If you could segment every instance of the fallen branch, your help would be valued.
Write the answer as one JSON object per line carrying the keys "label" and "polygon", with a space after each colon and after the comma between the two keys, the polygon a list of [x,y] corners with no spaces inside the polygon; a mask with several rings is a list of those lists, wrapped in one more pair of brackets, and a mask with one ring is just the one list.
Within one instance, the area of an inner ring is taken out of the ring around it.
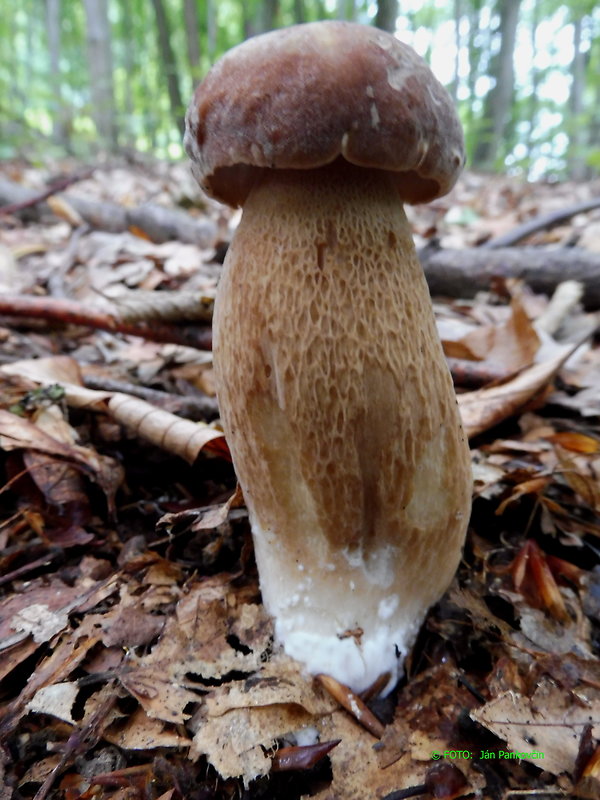
{"label": "fallen branch", "polygon": [[520,278],[535,291],[551,295],[559,284],[568,279],[580,282],[583,287],[582,303],[590,310],[600,308],[600,254],[577,248],[546,248],[536,247],[506,248],[491,250],[481,248],[453,249],[441,249],[433,244],[421,249],[419,255],[432,295],[472,298],[480,291],[489,289],[493,277]]}
{"label": "fallen branch", "polygon": [[[479,291],[489,288],[491,278],[496,276],[520,278],[537,291],[552,294],[557,285],[566,279],[578,280],[584,287],[583,303],[588,309],[600,308],[600,255],[577,248],[505,247],[535,230],[552,225],[577,213],[600,206],[600,198],[596,198],[532,220],[504,237],[499,237],[478,248],[455,250],[444,250],[432,243],[421,250],[419,256],[427,277],[432,294],[456,297],[472,297]],[[194,243],[202,247],[212,247],[217,237],[214,223],[206,219],[195,219],[185,212],[151,204],[146,204],[136,209],[127,209],[115,204],[92,201],[66,193],[63,198],[92,227],[114,232],[137,229],[153,241],[160,242],[172,239]],[[0,204],[11,199],[22,203],[38,194],[20,185],[0,178]],[[27,207],[22,213],[51,211],[44,202],[32,209]]]}
{"label": "fallen branch", "polygon": [[481,249],[497,249],[512,246],[523,240],[528,236],[539,231],[551,228],[578,214],[593,210],[600,207],[600,197],[595,197],[553,212],[537,216],[503,235],[491,239],[481,245]]}
{"label": "fallen branch", "polygon": [[[200,350],[210,350],[212,346],[211,327],[169,325],[153,321],[132,323],[109,313],[85,307],[74,301],[44,297],[12,296],[0,296],[0,315],[23,319],[39,319],[63,325],[72,324],[145,338],[149,340],[190,346]],[[197,406],[174,403],[169,395],[141,390],[113,381],[103,380],[93,376],[85,376],[86,385],[93,389],[120,392],[140,397],[173,413],[192,418],[213,418],[217,413],[216,403],[210,400]],[[449,358],[448,362],[456,385],[467,388],[476,388],[507,377],[504,372],[494,372],[488,364]]]}
{"label": "fallen branch", "polygon": [[72,324],[129,335],[138,336],[153,341],[183,345],[202,350],[210,350],[212,346],[212,332],[210,327],[194,325],[179,326],[153,322],[143,323],[128,323],[109,313],[90,308],[74,301],[44,297],[15,296],[3,295],[0,298],[0,315],[11,317],[41,319],[65,325]]}
{"label": "fallen branch", "polygon": [[94,168],[90,168],[82,172],[69,176],[50,185],[47,190],[40,193],[35,193],[28,198],[6,205],[0,205],[0,215],[6,215],[13,214],[41,203],[53,195],[61,192],[73,184],[90,177],[94,173]]}
{"label": "fallen branch", "polygon": [[[205,217],[197,219],[183,211],[149,203],[129,210],[117,204],[90,200],[75,194],[65,193],[61,199],[75,210],[80,217],[93,228],[118,233],[129,230],[138,231],[152,241],[158,243],[173,240],[195,244],[204,248],[212,246],[217,238],[216,224]],[[4,205],[4,213],[8,213],[6,209],[6,203],[17,209],[14,213],[36,219],[43,214],[52,213],[50,207],[42,199],[40,194],[17,183],[0,178],[0,205]],[[54,189],[48,194],[55,194]]]}

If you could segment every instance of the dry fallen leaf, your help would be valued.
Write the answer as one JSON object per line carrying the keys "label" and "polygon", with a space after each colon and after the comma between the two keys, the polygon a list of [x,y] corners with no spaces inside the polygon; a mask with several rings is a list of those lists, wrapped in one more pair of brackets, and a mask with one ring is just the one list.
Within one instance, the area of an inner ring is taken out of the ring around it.
{"label": "dry fallen leaf", "polygon": [[597,688],[586,687],[585,693],[577,693],[577,703],[570,691],[559,688],[550,680],[543,677],[531,699],[510,691],[491,700],[483,707],[471,712],[471,717],[505,741],[508,751],[520,753],[522,758],[555,775],[573,771],[578,750],[579,740],[585,725],[592,724],[596,738],[600,733],[600,694]]}
{"label": "dry fallen leaf", "polygon": [[[100,796],[123,800],[152,791],[162,800],[190,794],[219,798],[238,796],[318,797],[329,800],[383,800],[389,793],[449,797],[463,791],[485,799],[570,790],[570,779],[581,793],[593,793],[598,770],[594,730],[584,750],[580,725],[562,725],[563,735],[575,735],[582,756],[580,773],[555,778],[539,762],[506,762],[432,761],[431,751],[479,745],[487,733],[466,718],[512,690],[519,707],[555,706],[552,694],[533,694],[545,681],[564,703],[565,713],[584,708],[600,687],[595,636],[600,613],[599,573],[585,568],[597,564],[599,458],[592,417],[600,415],[600,352],[595,343],[560,368],[560,386],[537,420],[522,415],[523,404],[542,402],[555,373],[525,373],[509,381],[506,376],[535,359],[548,365],[558,355],[555,341],[534,332],[541,327],[574,339],[584,316],[573,304],[577,294],[558,304],[501,282],[501,293],[437,305],[455,324],[451,338],[464,337],[462,354],[475,357],[472,380],[487,381],[489,392],[463,396],[470,434],[513,418],[507,438],[482,437],[474,457],[477,487],[471,532],[454,591],[432,612],[408,663],[409,676],[392,699],[374,701],[374,709],[387,723],[378,743],[273,644],[272,625],[262,606],[253,566],[247,517],[224,502],[234,485],[233,469],[222,459],[196,459],[193,469],[158,452],[142,460],[136,440],[123,434],[123,427],[193,461],[196,451],[228,457],[220,431],[203,444],[204,426],[179,426],[179,418],[156,416],[154,407],[130,399],[124,386],[136,381],[132,394],[150,401],[149,386],[177,400],[198,390],[214,394],[209,354],[76,328],[15,325],[6,317],[0,324],[0,349],[7,364],[0,372],[1,408],[22,407],[32,428],[18,447],[4,453],[7,515],[0,522],[0,676],[5,697],[0,726],[11,738],[0,749],[0,787],[17,782],[23,796]],[[205,251],[176,242],[160,245],[126,234],[79,230],[46,221],[4,226],[10,262],[0,280],[38,296],[57,292],[96,304],[129,286],[135,293],[116,302],[134,303],[133,316],[145,316],[151,305],[211,296],[221,265],[211,261],[216,238]],[[438,234],[461,247],[544,209],[541,192],[551,205],[570,203],[590,186],[538,186],[467,174],[449,201],[411,210],[424,237]],[[122,199],[129,208],[151,195],[163,199],[170,175],[178,197],[184,193],[183,170],[153,175],[147,164],[135,177],[130,169],[101,169],[85,186],[91,198]],[[509,568],[525,541],[539,545],[555,585],[534,575],[522,559]],[[101,459],[109,451],[126,472],[110,517],[95,484],[118,487],[116,463]],[[126,393],[110,406],[114,391],[90,391],[84,387],[78,364],[86,364],[85,380]],[[253,774],[273,773],[288,762],[299,772],[269,775],[244,789]],[[62,507],[75,524],[61,528],[48,513]],[[91,545],[78,547],[75,525],[95,536]],[[562,227],[559,236],[575,241],[585,226]],[[340,742],[314,770],[311,759],[328,749],[332,737]],[[52,384],[64,385],[67,394],[47,406]],[[222,242],[229,241],[228,218],[217,211]],[[221,780],[207,760],[242,779]],[[38,171],[14,164],[26,182]],[[549,612],[562,601],[566,613],[557,621]],[[169,529],[156,535],[155,522],[162,515]],[[465,226],[465,208],[480,218]],[[201,431],[196,450],[187,445]],[[507,385],[490,387],[502,375]],[[491,731],[486,741],[499,745]]]}
{"label": "dry fallen leaf", "polygon": [[466,334],[458,341],[444,341],[444,348],[446,355],[459,358],[473,359],[492,366],[502,374],[514,373],[532,364],[540,344],[539,337],[527,315],[518,294],[511,298],[510,312],[508,318],[500,324],[480,326]]}
{"label": "dry fallen leaf", "polygon": [[175,727],[166,724],[160,720],[148,716],[142,708],[138,708],[124,720],[118,720],[109,727],[103,734],[103,738],[115,745],[128,750],[151,750],[157,748],[164,748],[185,747],[189,746],[189,739],[181,734]]}
{"label": "dry fallen leaf", "polygon": [[545,388],[575,348],[567,345],[561,354],[549,361],[529,367],[514,378],[500,385],[458,395],[459,408],[466,434],[470,438],[480,434],[515,414]]}

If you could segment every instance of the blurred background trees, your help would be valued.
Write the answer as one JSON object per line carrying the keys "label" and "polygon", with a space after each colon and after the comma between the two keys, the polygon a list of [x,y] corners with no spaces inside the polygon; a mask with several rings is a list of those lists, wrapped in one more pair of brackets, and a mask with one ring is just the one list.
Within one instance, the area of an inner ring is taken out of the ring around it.
{"label": "blurred background trees", "polygon": [[70,154],[85,158],[97,152],[116,153],[148,152],[163,158],[180,158],[183,115],[194,86],[222,53],[245,38],[276,27],[320,19],[356,20],[394,31],[425,58],[455,98],[465,125],[470,165],[477,170],[508,170],[527,177],[589,177],[600,169],[600,6],[593,0],[469,0],[407,0],[400,4],[395,0],[131,0],[0,0],[0,158],[23,155],[33,158]]}

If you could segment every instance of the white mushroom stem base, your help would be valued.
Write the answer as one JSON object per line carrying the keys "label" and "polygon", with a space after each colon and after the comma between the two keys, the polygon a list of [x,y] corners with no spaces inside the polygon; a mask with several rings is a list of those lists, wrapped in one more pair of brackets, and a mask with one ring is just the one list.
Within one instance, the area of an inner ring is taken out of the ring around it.
{"label": "white mushroom stem base", "polygon": [[216,303],[214,357],[223,422],[237,473],[250,513],[263,600],[275,623],[276,636],[290,655],[303,662],[312,673],[325,672],[360,692],[388,671],[391,688],[427,610],[447,588],[459,561],[469,516],[471,485],[469,453],[458,415],[456,399],[436,331],[429,294],[397,192],[386,173],[338,164],[312,171],[269,171],[247,200],[241,222],[228,253]]}

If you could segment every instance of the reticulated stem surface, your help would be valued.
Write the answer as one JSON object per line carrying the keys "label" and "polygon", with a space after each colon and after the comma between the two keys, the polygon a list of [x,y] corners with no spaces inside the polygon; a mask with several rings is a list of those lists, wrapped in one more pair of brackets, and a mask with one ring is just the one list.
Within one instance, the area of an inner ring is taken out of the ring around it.
{"label": "reticulated stem surface", "polygon": [[276,633],[288,653],[306,664],[311,672],[327,672],[360,692],[386,670],[397,676],[399,655],[406,654],[429,606],[443,594],[457,567],[468,521],[471,487],[469,452],[460,424],[454,392],[437,335],[429,295],[398,194],[385,173],[339,165],[312,171],[272,171],[252,190],[226,260],[215,309],[214,355],[222,417],[237,473],[249,509],[264,604],[275,619]]}

